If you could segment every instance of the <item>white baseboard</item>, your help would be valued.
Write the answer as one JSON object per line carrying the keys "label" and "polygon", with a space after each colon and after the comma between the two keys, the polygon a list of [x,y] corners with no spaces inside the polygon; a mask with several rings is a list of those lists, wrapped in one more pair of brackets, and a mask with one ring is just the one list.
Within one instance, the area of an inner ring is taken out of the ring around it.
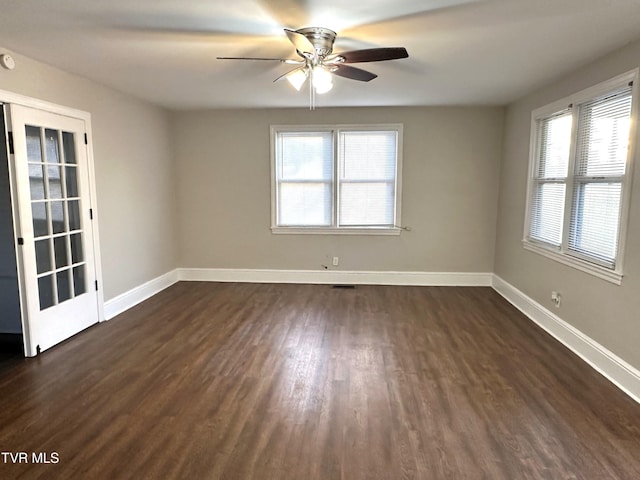
{"label": "white baseboard", "polygon": [[105,302],[104,306],[105,320],[109,320],[114,317],[133,307],[147,299],[172,285],[178,281],[178,274],[177,270],[173,270],[167,273],[149,281],[118,296]]}
{"label": "white baseboard", "polygon": [[572,351],[624,392],[640,404],[640,371],[629,364],[579,330],[572,326],[513,286],[499,277],[494,275],[493,288],[508,301],[535,323]]}
{"label": "white baseboard", "polygon": [[492,286],[493,273],[429,272],[362,271],[315,270],[282,270],[260,269],[215,269],[181,268],[177,272],[180,281],[240,282],[257,283],[298,283],[321,284],[353,284],[423,286]]}
{"label": "white baseboard", "polygon": [[419,272],[373,272],[341,271],[276,270],[260,269],[214,269],[180,268],[167,273],[105,302],[104,307],[105,317],[107,321],[179,281],[241,282],[256,283],[300,283],[323,284],[366,284],[432,286],[492,286],[493,273],[467,273],[447,272],[441,273]]}

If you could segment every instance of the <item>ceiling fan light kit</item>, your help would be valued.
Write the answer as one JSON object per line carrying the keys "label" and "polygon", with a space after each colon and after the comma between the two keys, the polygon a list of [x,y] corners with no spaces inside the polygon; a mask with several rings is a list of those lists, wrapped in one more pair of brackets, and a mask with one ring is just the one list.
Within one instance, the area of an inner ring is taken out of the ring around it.
{"label": "ceiling fan light kit", "polygon": [[274,82],[284,78],[299,92],[309,77],[310,110],[315,108],[315,94],[321,94],[329,92],[333,87],[332,74],[354,80],[366,82],[376,79],[377,75],[365,70],[347,65],[349,63],[355,63],[383,61],[409,57],[406,49],[402,47],[380,48],[373,48],[333,54],[333,47],[337,34],[332,30],[321,27],[307,27],[296,30],[284,29],[286,35],[295,48],[301,59],[256,58],[252,57],[217,57],[218,59],[237,60],[264,60],[296,65],[296,68],[276,78]]}
{"label": "ceiling fan light kit", "polygon": [[322,66],[318,65],[313,68],[312,73],[312,84],[314,89],[318,94],[322,94],[326,93],[331,90],[333,86],[331,74]]}
{"label": "ceiling fan light kit", "polygon": [[305,68],[298,68],[288,73],[285,77],[294,88],[299,92],[306,81],[309,71]]}

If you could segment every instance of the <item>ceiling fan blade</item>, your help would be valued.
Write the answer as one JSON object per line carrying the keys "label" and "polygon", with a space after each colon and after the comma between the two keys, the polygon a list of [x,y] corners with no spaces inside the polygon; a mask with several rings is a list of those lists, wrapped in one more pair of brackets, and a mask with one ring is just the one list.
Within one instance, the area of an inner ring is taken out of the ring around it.
{"label": "ceiling fan blade", "polygon": [[303,35],[295,31],[285,28],[284,30],[287,36],[290,41],[295,47],[299,52],[315,55],[315,48],[311,42]]}
{"label": "ceiling fan blade", "polygon": [[282,63],[298,65],[304,64],[305,62],[300,60],[288,59],[273,58],[253,57],[216,57],[216,59],[227,60],[246,60],[269,61],[276,61]]}
{"label": "ceiling fan blade", "polygon": [[383,48],[375,48],[342,52],[337,54],[337,57],[341,57],[344,58],[344,63],[356,63],[382,61],[405,58],[408,58],[408,51],[403,47],[387,47]]}
{"label": "ceiling fan blade", "polygon": [[334,67],[332,67],[330,71],[335,75],[336,75],[350,79],[355,80],[367,82],[377,78],[377,75],[368,71],[354,67],[349,66],[345,65],[337,65]]}

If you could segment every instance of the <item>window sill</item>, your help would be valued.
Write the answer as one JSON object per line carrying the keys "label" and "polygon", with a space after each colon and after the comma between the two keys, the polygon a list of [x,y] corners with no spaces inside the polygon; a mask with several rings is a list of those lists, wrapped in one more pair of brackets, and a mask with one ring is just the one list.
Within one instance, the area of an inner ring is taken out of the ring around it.
{"label": "window sill", "polygon": [[295,234],[328,235],[383,235],[387,236],[392,235],[400,235],[402,228],[395,227],[391,228],[362,227],[342,228],[303,227],[302,227],[271,227],[272,234]]}
{"label": "window sill", "polygon": [[527,250],[541,255],[581,271],[592,275],[617,285],[621,285],[623,276],[622,273],[605,268],[551,249],[551,248],[531,242],[525,239],[522,246]]}

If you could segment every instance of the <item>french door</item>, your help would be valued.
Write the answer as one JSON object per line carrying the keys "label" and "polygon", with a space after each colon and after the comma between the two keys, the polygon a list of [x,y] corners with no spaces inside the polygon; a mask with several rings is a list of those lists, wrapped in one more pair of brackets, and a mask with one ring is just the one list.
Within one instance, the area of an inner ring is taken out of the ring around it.
{"label": "french door", "polygon": [[9,106],[13,145],[14,194],[18,212],[23,291],[22,295],[26,354],[32,356],[64,340],[99,321],[99,313],[94,254],[88,163],[84,120],[12,104]]}

